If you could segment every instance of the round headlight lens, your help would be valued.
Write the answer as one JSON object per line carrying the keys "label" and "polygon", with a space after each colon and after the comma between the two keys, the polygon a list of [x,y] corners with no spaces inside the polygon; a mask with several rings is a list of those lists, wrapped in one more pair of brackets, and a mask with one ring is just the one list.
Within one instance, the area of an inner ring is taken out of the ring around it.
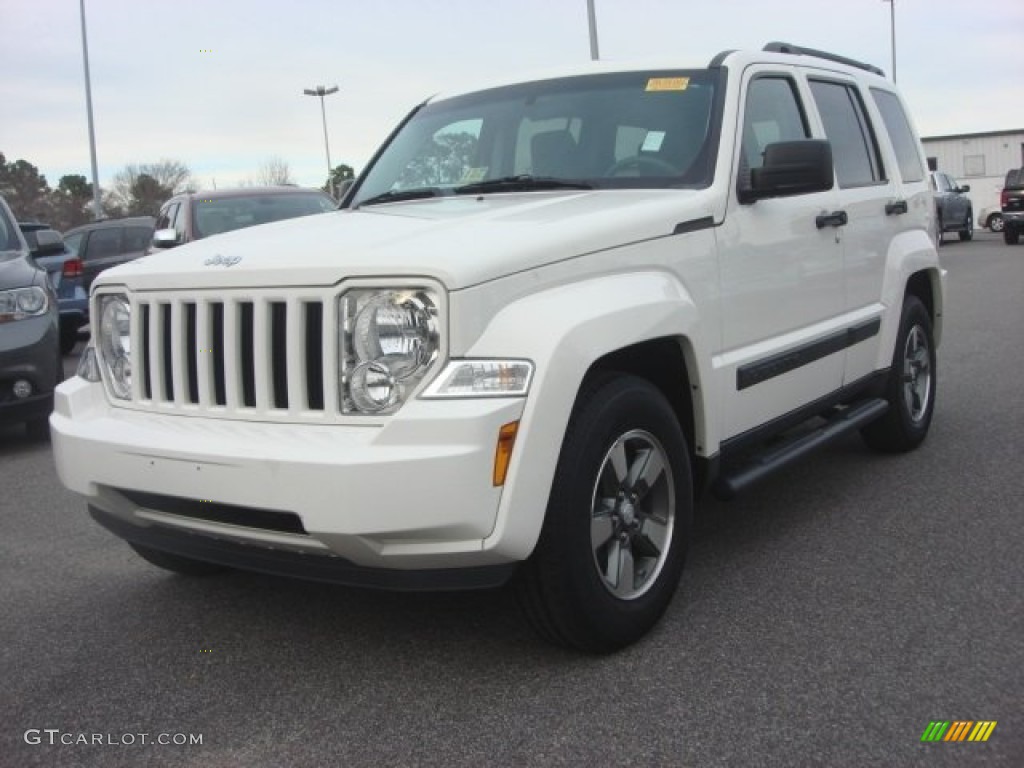
{"label": "round headlight lens", "polygon": [[374,413],[387,409],[397,404],[400,393],[400,386],[387,367],[379,362],[372,361],[360,364],[353,371],[351,377],[351,394],[354,404],[361,412]]}
{"label": "round headlight lens", "polygon": [[99,350],[114,396],[123,399],[129,399],[131,389],[130,336],[131,319],[130,306],[125,296],[106,296],[101,299],[99,334]]}
{"label": "round headlight lens", "polygon": [[436,350],[436,324],[432,308],[421,294],[395,291],[387,291],[372,298],[357,313],[354,324],[353,343],[357,357],[364,362],[373,361],[384,366],[395,379],[403,380],[420,372],[429,365]]}

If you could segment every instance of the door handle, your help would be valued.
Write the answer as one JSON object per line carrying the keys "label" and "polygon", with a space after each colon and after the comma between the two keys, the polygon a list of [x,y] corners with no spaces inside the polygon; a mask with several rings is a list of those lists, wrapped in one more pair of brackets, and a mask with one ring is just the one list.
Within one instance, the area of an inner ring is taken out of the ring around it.
{"label": "door handle", "polygon": [[845,211],[840,210],[829,213],[820,214],[816,217],[815,222],[818,229],[824,228],[827,226],[837,227],[846,225],[848,222],[848,217]]}
{"label": "door handle", "polygon": [[885,213],[888,215],[904,214],[908,212],[908,203],[904,200],[897,200],[899,201],[890,202],[885,205]]}

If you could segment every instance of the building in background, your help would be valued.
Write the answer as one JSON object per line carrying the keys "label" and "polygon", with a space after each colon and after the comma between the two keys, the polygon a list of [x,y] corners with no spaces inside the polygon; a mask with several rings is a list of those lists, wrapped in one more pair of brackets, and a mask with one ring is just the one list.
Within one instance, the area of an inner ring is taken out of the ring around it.
{"label": "building in background", "polygon": [[928,160],[930,170],[939,170],[952,176],[963,185],[971,186],[968,195],[971,199],[976,218],[985,210],[999,211],[999,196],[1006,173],[1009,169],[1024,167],[1024,129],[928,137],[921,137]]}

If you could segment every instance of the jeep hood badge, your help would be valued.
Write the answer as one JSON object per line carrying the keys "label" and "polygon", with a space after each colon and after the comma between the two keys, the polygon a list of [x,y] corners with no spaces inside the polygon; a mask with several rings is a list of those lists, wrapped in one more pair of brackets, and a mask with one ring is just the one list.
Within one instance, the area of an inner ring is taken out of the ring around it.
{"label": "jeep hood badge", "polygon": [[205,266],[219,266],[230,267],[240,262],[242,258],[241,256],[230,256],[228,257],[218,254],[205,260],[204,263]]}

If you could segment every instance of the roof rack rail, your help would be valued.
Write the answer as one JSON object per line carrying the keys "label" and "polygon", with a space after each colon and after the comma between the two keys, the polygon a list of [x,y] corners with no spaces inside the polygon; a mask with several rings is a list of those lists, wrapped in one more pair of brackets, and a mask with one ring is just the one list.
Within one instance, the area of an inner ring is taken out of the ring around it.
{"label": "roof rack rail", "polygon": [[885,77],[884,71],[878,67],[846,57],[818,50],[795,45],[783,42],[769,42],[764,46],[763,51],[798,55],[811,56],[847,65]]}

